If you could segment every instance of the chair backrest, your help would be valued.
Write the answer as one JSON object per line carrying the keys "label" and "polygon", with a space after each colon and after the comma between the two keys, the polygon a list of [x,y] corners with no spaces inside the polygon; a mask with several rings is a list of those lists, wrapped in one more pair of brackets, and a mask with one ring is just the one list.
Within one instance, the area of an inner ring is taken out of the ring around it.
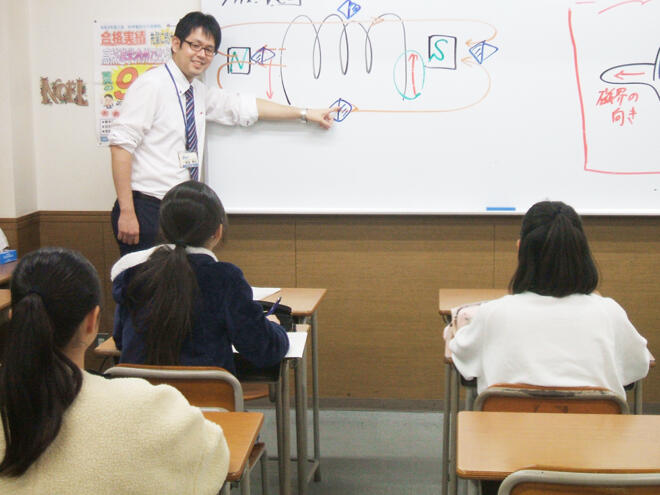
{"label": "chair backrest", "polygon": [[641,473],[627,474],[569,472],[559,471],[530,469],[515,472],[505,478],[499,488],[498,495],[546,495],[550,493],[554,495],[654,495],[660,493],[660,473]]}
{"label": "chair backrest", "polygon": [[627,403],[615,393],[607,389],[594,387],[542,387],[523,384],[497,384],[490,387],[479,394],[474,403],[474,410],[505,412],[534,412],[557,413],[625,414],[629,412]]}
{"label": "chair backrest", "polygon": [[187,399],[191,405],[207,410],[244,411],[243,394],[240,382],[228,371],[219,367],[160,366],[129,364],[120,364],[107,370],[104,374],[114,377],[135,377],[144,378],[154,385],[167,384],[177,388]]}

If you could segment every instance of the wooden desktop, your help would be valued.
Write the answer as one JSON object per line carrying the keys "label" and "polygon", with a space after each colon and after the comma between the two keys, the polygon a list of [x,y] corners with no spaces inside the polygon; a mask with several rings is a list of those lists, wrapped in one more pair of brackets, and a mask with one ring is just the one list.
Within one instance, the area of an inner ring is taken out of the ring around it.
{"label": "wooden desktop", "polygon": [[660,472],[660,415],[611,415],[496,412],[464,411],[458,414],[457,472],[460,477],[471,479],[502,479],[512,472],[525,468],[537,467],[589,472],[628,473]]}

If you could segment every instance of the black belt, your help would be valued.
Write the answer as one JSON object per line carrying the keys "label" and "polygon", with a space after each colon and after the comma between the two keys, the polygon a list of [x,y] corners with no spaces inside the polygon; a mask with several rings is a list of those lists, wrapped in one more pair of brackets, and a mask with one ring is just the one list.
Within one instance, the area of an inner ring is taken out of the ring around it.
{"label": "black belt", "polygon": [[153,196],[148,195],[138,191],[132,191],[134,200],[135,198],[139,199],[157,204],[161,204],[161,200]]}

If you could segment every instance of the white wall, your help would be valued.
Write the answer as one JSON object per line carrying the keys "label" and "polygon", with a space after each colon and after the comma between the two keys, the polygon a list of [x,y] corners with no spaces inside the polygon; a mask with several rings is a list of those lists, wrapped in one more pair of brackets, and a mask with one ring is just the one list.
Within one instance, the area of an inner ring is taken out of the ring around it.
{"label": "white wall", "polygon": [[[9,100],[11,75],[6,77],[0,77],[0,203],[0,217],[16,217],[14,186],[13,145],[13,128]],[[0,60],[9,60],[9,42],[11,38],[9,32],[9,6],[7,1],[3,0],[0,4]]]}
{"label": "white wall", "polygon": [[[9,81],[0,77],[0,95],[10,95],[10,99],[0,97],[0,174],[0,217],[16,217],[38,210],[110,210],[115,197],[110,168],[109,150],[96,144],[92,86],[94,63],[94,20],[176,21],[186,13],[200,8],[200,0],[117,0],[110,2],[98,0],[0,0],[0,57],[10,61]],[[84,107],[72,104],[42,105],[40,101],[40,80],[42,76],[51,79],[74,80],[81,77],[88,87],[90,106]]]}
{"label": "white wall", "polygon": [[0,87],[0,154],[2,157],[0,167],[0,217],[15,217],[36,210],[35,170],[32,117],[30,95],[30,67],[28,54],[30,45],[29,14],[29,6],[28,2],[10,1],[3,1],[0,6],[0,56],[6,63]]}

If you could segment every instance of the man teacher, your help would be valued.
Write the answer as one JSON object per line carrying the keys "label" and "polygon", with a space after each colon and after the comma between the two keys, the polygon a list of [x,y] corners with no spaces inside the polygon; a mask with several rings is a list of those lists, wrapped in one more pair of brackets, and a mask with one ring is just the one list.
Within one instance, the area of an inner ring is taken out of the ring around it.
{"label": "man teacher", "polygon": [[214,87],[208,87],[197,78],[208,68],[217,52],[221,39],[220,27],[214,17],[200,12],[190,12],[177,23],[171,45],[172,58],[165,64],[144,73],[130,86],[120,107],[120,114],[111,125],[109,137],[113,178],[117,196],[112,212],[112,226],[122,255],[151,247],[156,243],[160,201],[167,191],[181,182],[200,179],[199,172],[203,156],[206,120],[228,125],[250,126],[259,120],[291,120],[300,119],[304,122],[313,122],[326,129],[332,125],[333,119],[331,114],[338,109],[305,109],[282,105],[248,95],[233,93]]}

